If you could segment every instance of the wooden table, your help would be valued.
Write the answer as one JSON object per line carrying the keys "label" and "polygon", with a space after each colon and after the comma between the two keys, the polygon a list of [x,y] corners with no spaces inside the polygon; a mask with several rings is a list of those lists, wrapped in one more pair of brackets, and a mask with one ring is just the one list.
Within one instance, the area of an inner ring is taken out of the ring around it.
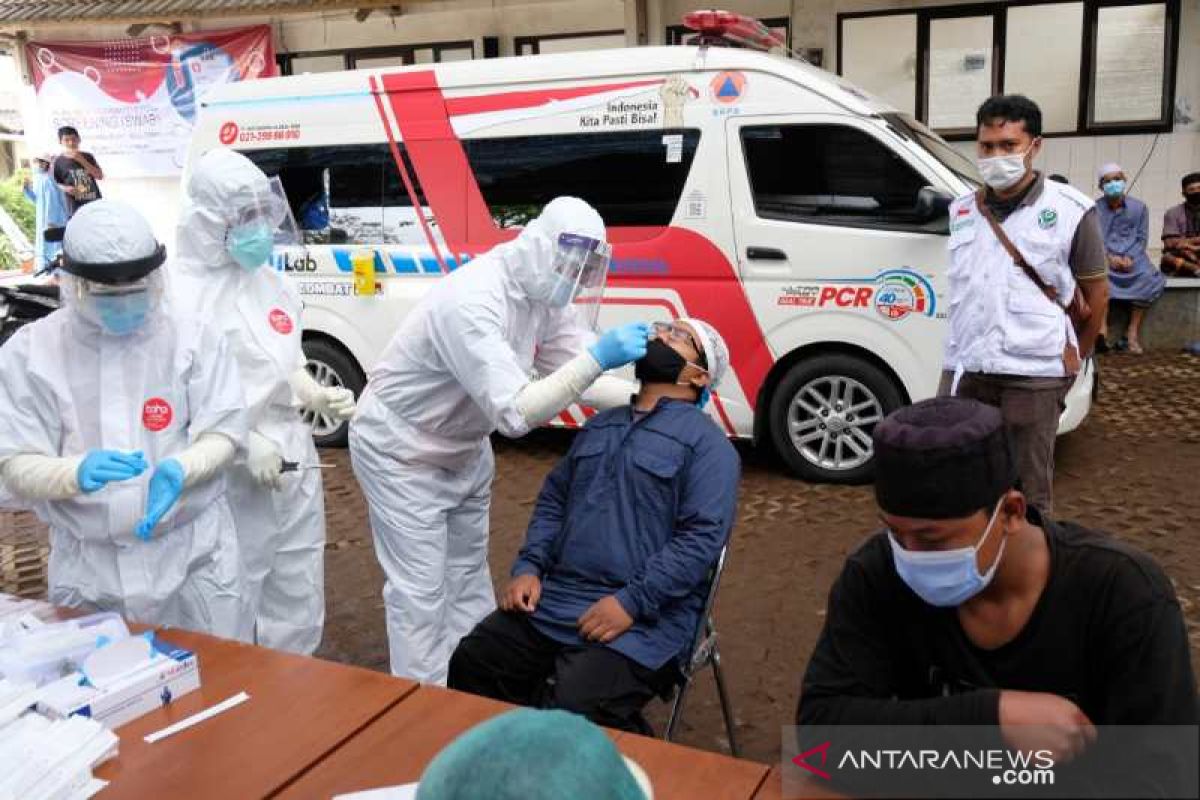
{"label": "wooden table", "polygon": [[641,766],[649,776],[656,800],[750,800],[767,777],[769,769],[765,764],[738,759],[715,753],[687,748],[663,741],[625,732],[617,740],[618,749]]}
{"label": "wooden table", "polygon": [[[337,794],[415,782],[436,754],[466,729],[514,707],[508,704],[345,665],[275,651],[172,628],[158,632],[160,639],[196,652],[200,660],[201,688],[118,728],[119,756],[96,770],[97,777],[110,781],[104,799],[164,796],[177,800],[192,798],[328,798]],[[641,765],[651,779],[656,800],[778,800],[779,780],[765,765],[606,729],[620,751]],[[152,745],[142,737],[241,692],[248,692],[251,700]]]}
{"label": "wooden table", "polygon": [[[172,629],[159,632],[160,638],[198,653],[202,688],[176,699],[168,706],[118,727],[119,757],[95,770],[98,777],[112,782],[102,795],[106,799],[159,797],[240,799],[265,797],[282,787],[294,776],[333,751],[417,689],[416,683],[367,670],[265,649],[195,633]],[[142,737],[245,690],[251,696],[247,702],[155,744],[146,744]]]}
{"label": "wooden table", "polygon": [[426,766],[439,751],[465,730],[489,718],[514,708],[508,704],[442,688],[422,685],[414,694],[388,711],[355,737],[286,787],[280,798],[326,798],[339,794],[416,782]]}
{"label": "wooden table", "polygon": [[800,790],[790,792],[785,796],[783,792],[781,771],[779,766],[773,766],[757,794],[753,796],[754,800],[822,800],[845,797],[822,784],[820,780],[816,778],[804,780]]}
{"label": "wooden table", "polygon": [[[339,794],[416,782],[431,759],[463,731],[514,706],[447,689],[424,686],[393,708],[344,745],[285,788],[280,798],[324,798]],[[651,780],[657,800],[750,800],[767,775],[768,766],[682,747],[655,739],[609,730],[620,751],[642,765]]]}

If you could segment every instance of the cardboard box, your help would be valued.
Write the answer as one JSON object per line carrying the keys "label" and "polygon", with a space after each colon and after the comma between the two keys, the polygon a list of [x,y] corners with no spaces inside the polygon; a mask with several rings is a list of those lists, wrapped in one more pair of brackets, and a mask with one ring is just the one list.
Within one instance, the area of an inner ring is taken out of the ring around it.
{"label": "cardboard box", "polygon": [[163,657],[155,659],[142,668],[104,689],[97,689],[87,684],[81,673],[76,672],[42,688],[37,710],[51,718],[64,718],[74,715],[89,717],[111,729],[168,704],[175,699],[199,688],[200,678],[198,659],[194,652],[155,639],[154,647]]}

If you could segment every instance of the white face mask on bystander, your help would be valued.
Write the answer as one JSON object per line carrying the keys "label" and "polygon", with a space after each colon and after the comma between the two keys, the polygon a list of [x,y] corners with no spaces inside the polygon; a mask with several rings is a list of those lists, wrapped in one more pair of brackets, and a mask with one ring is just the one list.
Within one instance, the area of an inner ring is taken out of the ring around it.
{"label": "white face mask on bystander", "polygon": [[996,190],[1006,190],[1016,185],[1027,174],[1028,168],[1025,160],[1031,150],[1018,153],[977,160],[977,166],[981,176],[987,185]]}

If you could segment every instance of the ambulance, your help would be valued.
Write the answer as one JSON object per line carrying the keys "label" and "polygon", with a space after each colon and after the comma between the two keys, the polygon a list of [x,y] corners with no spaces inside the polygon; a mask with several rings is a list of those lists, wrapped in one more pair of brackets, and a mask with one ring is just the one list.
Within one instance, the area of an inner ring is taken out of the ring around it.
{"label": "ambulance", "polygon": [[[796,475],[821,482],[861,482],[871,475],[873,425],[892,409],[936,394],[949,306],[946,274],[949,201],[979,186],[974,165],[919,122],[887,106],[837,76],[792,58],[706,44],[471,61],[275,78],[222,85],[204,99],[189,159],[217,147],[235,148],[283,183],[303,241],[275,249],[275,267],[294,280],[304,300],[304,343],[311,370],[321,382],[359,391],[400,321],[436,280],[508,238],[556,195],[574,195],[591,203],[605,219],[613,252],[599,327],[688,316],[706,319],[720,330],[731,350],[731,369],[707,410],[729,435],[771,445]],[[1089,365],[1072,390],[1060,429],[1076,428],[1090,408],[1093,368]],[[345,425],[313,419],[319,444],[344,442]],[[567,427],[581,426],[595,411],[573,405],[558,420]]]}

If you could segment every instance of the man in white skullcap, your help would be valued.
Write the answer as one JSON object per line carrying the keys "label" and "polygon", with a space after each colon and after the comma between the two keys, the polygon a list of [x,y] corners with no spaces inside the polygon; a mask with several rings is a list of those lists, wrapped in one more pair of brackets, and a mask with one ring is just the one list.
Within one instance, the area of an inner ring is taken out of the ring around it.
{"label": "man in white skullcap", "polygon": [[498,611],[492,613],[461,641],[450,662],[449,686],[518,704],[574,711],[601,725],[649,733],[640,709],[678,677],[678,661],[689,657],[710,583],[710,572],[728,538],[734,521],[740,462],[735,449],[702,407],[727,370],[730,356],[721,335],[710,325],[697,319],[652,324],[646,355],[634,364],[641,387],[631,404],[593,416],[545,482]]}
{"label": "man in white skullcap", "polygon": [[[1097,178],[1102,195],[1095,201],[1096,213],[1104,237],[1108,264],[1109,300],[1128,301],[1131,305],[1130,321],[1125,336],[1115,344],[1117,349],[1140,355],[1143,351],[1140,339],[1141,327],[1148,309],[1162,294],[1165,288],[1165,277],[1150,259],[1146,250],[1149,236],[1149,211],[1145,203],[1129,195],[1127,177],[1120,164],[1109,162],[1099,168]],[[1102,334],[1107,342],[1107,319]],[[1097,309],[1097,313],[1106,313],[1106,309]]]}

